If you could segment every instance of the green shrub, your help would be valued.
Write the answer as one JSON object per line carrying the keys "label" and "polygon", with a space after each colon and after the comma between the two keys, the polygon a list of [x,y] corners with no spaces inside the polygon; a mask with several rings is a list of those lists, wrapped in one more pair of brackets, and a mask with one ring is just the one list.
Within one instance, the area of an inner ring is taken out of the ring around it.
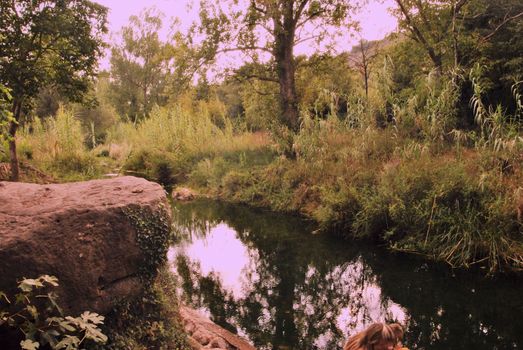
{"label": "green shrub", "polygon": [[241,171],[236,171],[234,170],[229,172],[223,177],[222,184],[223,189],[222,190],[222,194],[228,198],[239,199],[245,202],[249,202],[249,200],[245,201],[242,195],[240,194],[248,188],[252,186],[252,182],[253,180],[252,176],[249,172]]}
{"label": "green shrub", "polygon": [[100,174],[100,170],[98,161],[94,155],[90,153],[78,153],[76,154],[70,154],[57,156],[52,163],[48,165],[48,169],[54,173],[60,175],[60,177],[72,180],[78,180],[94,178]]}
{"label": "green shrub", "polygon": [[58,286],[58,280],[55,276],[43,275],[35,279],[23,279],[18,286],[20,292],[13,299],[14,303],[5,294],[0,292],[0,305],[5,304],[6,308],[0,308],[0,326],[6,323],[9,328],[21,331],[23,335],[20,345],[21,349],[34,350],[42,346],[48,345],[51,349],[80,349],[89,343],[93,344],[98,343],[104,344],[107,340],[107,336],[98,328],[104,323],[104,317],[92,312],[86,311],[77,317],[63,316],[60,308],[57,303],[57,296],[47,289]]}
{"label": "green shrub", "polygon": [[50,117],[44,122],[37,118],[32,122],[26,125],[19,133],[18,152],[22,159],[30,160],[43,169],[51,172],[58,178],[69,180],[80,180],[98,177],[101,172],[101,167],[94,153],[88,151],[83,141],[85,137],[80,121],[74,116],[72,111],[61,107],[55,117]]}
{"label": "green shrub", "polygon": [[217,157],[212,159],[206,158],[198,162],[193,169],[189,176],[190,181],[195,185],[201,187],[208,187],[214,190],[219,190],[221,187],[222,179],[230,168],[230,164],[222,157]]}
{"label": "green shrub", "polygon": [[470,178],[464,163],[426,156],[415,160],[407,161],[381,174],[378,185],[375,189],[367,188],[361,198],[361,207],[352,226],[352,234],[361,237],[370,237],[387,242],[393,247],[400,250],[421,252],[445,261],[454,266],[468,266],[478,263],[486,264],[493,271],[499,268],[500,262],[515,266],[522,266],[521,254],[522,244],[514,239],[519,230],[509,196],[501,191],[497,180],[480,185],[477,179]]}
{"label": "green shrub", "polygon": [[124,168],[129,174],[143,177],[149,180],[158,182],[169,190],[177,183],[183,180],[185,172],[185,164],[184,160],[179,158],[178,154],[152,149],[139,148],[136,152],[131,153],[126,162]]}
{"label": "green shrub", "polygon": [[358,189],[353,186],[342,183],[332,186],[322,186],[320,189],[321,197],[321,204],[313,211],[313,216],[320,225],[320,229],[324,231],[332,231],[346,236],[352,233],[351,225],[355,221],[357,213],[361,211],[360,196]]}

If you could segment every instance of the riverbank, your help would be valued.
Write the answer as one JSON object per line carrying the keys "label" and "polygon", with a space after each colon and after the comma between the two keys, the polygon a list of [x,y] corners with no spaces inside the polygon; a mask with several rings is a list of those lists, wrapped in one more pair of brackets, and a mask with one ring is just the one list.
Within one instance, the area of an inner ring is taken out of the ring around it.
{"label": "riverbank", "polygon": [[[335,232],[345,238],[368,239],[396,250],[424,255],[428,258],[447,262],[451,267],[466,268],[479,264],[491,273],[503,270],[520,270],[523,266],[523,243],[520,217],[522,172],[519,153],[513,152],[498,152],[438,143],[417,143],[412,140],[395,136],[393,130],[369,129],[362,133],[332,130],[321,126],[315,132],[319,135],[299,135],[294,146],[297,151],[296,160],[274,155],[269,163],[253,165],[257,158],[257,153],[236,152],[235,156],[206,158],[195,164],[187,176],[186,184],[209,196],[227,201],[268,208],[273,211],[299,213],[315,220],[322,231]],[[266,159],[270,157],[270,147],[264,150]]]}

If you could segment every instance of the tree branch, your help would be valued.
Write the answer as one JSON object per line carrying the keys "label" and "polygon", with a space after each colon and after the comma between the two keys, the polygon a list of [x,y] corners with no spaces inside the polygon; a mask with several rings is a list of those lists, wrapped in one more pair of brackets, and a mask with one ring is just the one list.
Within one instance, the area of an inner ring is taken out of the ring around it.
{"label": "tree branch", "polygon": [[508,16],[508,12],[505,16],[504,20],[489,34],[481,38],[480,42],[485,42],[489,40],[492,37],[505,25],[511,21],[520,17],[523,16],[523,11],[513,16],[507,17]]}
{"label": "tree branch", "polygon": [[320,38],[321,36],[319,33],[318,35],[314,35],[301,39],[295,41],[294,44],[294,45],[298,45],[304,42],[314,39]]}
{"label": "tree branch", "polygon": [[425,11],[424,11],[422,2],[420,0],[416,0],[416,6],[418,10],[418,12],[421,18],[423,23],[429,30],[428,29],[428,34],[431,36],[434,41],[437,41],[433,33],[435,32],[432,27],[431,23],[426,16]]}
{"label": "tree branch", "polygon": [[305,8],[305,7],[309,0],[302,0],[300,4],[299,5],[294,18],[293,17],[293,21],[296,25],[298,22],[298,21],[302,14]]}
{"label": "tree branch", "polygon": [[244,46],[242,47],[227,48],[219,50],[218,51],[217,49],[216,54],[231,52],[240,51],[250,51],[248,50],[262,51],[267,52],[272,54],[272,51],[269,49],[265,47],[257,46]]}
{"label": "tree branch", "polygon": [[256,6],[256,4],[255,0],[251,0],[251,8],[252,8],[256,11],[265,15],[267,15],[267,11],[261,8]]}
{"label": "tree branch", "polygon": [[457,14],[461,9],[469,0],[460,0],[455,6],[455,13]]}
{"label": "tree branch", "polygon": [[278,93],[270,92],[264,92],[259,90],[253,83],[252,79],[247,78],[245,79],[240,79],[240,76],[235,76],[233,79],[240,83],[246,82],[245,81],[249,83],[249,84],[256,94],[263,96],[273,96],[278,95]]}
{"label": "tree branch", "polygon": [[308,16],[302,21],[298,23],[297,22],[296,28],[302,27],[304,25],[316,17],[320,16],[326,12],[325,8],[312,13]]}
{"label": "tree branch", "polygon": [[277,83],[279,82],[277,78],[275,78],[258,74],[254,73],[249,73],[237,72],[238,75],[244,78],[246,79],[244,80],[254,79],[270,82]]}
{"label": "tree branch", "polygon": [[408,25],[409,30],[411,31],[427,51],[434,64],[440,68],[440,63],[441,65],[440,59],[434,50],[434,49],[428,42],[419,29],[415,25],[412,20],[407,10],[401,0],[395,0],[404,16]]}

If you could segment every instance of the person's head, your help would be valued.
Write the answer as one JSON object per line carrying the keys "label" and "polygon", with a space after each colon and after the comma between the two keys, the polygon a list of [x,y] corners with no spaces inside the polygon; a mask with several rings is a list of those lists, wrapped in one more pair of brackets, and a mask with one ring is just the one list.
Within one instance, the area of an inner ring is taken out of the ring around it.
{"label": "person's head", "polygon": [[402,326],[400,324],[396,323],[393,323],[389,325],[396,337],[396,340],[398,344],[402,345],[402,343],[404,335],[404,330]]}
{"label": "person's head", "polygon": [[360,340],[360,348],[367,350],[393,350],[397,342],[397,338],[392,328],[388,325],[381,323],[375,323],[370,325],[366,330],[362,332],[362,336]]}

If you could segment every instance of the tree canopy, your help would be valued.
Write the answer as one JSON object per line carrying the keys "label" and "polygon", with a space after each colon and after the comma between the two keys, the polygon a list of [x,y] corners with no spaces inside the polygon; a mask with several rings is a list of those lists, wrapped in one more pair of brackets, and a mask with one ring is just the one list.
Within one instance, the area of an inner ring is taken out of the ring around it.
{"label": "tree canopy", "polygon": [[324,44],[328,35],[332,34],[334,28],[346,27],[350,21],[349,12],[356,7],[357,2],[349,0],[253,0],[243,7],[233,0],[216,3],[209,1],[202,1],[200,11],[200,24],[194,28],[193,35],[203,37],[200,47],[197,65],[202,65],[204,61],[212,61],[218,54],[234,51],[240,51],[254,63],[258,63],[268,58],[270,65],[253,64],[251,68],[266,68],[241,71],[244,77],[277,83],[279,87],[280,114],[282,123],[295,132],[299,127],[298,97],[296,90],[296,63],[294,50],[297,45],[306,41],[314,40],[319,44]]}
{"label": "tree canopy", "polygon": [[167,99],[165,94],[168,81],[172,69],[173,55],[173,45],[161,41],[157,33],[162,27],[162,15],[153,9],[147,9],[138,16],[131,16],[129,25],[123,27],[121,31],[122,43],[112,48],[111,63],[111,71],[113,94],[116,100],[117,111],[134,121],[141,119],[148,115],[154,104],[163,105]]}
{"label": "tree canopy", "polygon": [[107,31],[106,24],[107,9],[95,2],[84,0],[18,0],[0,2],[0,83],[11,89],[12,99],[12,112],[15,119],[9,126],[10,142],[10,152],[12,177],[15,181],[18,177],[18,163],[16,152],[15,135],[23,113],[30,109],[30,99],[36,96],[42,87],[56,86],[63,95],[73,100],[79,100],[88,89],[90,81],[96,71],[98,59],[104,47],[102,36]]}

